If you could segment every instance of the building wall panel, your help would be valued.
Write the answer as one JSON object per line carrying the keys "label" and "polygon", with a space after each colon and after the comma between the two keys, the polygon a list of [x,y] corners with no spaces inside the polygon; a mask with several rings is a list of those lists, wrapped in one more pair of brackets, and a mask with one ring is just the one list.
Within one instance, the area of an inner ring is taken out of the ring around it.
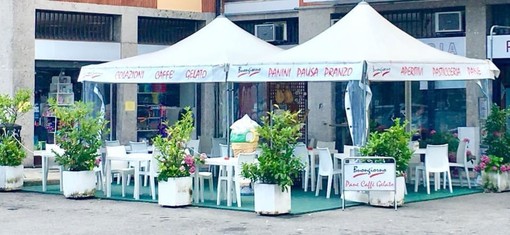
{"label": "building wall panel", "polygon": [[215,12],[215,10],[216,0],[202,0],[202,12]]}
{"label": "building wall panel", "polygon": [[53,1],[70,2],[82,3],[95,4],[109,5],[126,6],[138,7],[153,8],[157,8],[157,0],[55,0]]}

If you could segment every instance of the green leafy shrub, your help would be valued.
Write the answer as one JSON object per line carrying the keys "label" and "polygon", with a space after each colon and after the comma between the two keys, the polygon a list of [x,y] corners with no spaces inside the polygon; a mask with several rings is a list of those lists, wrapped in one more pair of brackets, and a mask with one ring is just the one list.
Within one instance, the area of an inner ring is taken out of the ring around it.
{"label": "green leafy shrub", "polygon": [[434,145],[439,145],[448,144],[448,152],[456,152],[459,144],[459,141],[457,133],[453,133],[448,131],[440,132],[434,131],[436,130],[431,130],[429,134],[423,139],[419,141],[420,143],[420,147],[425,149],[427,144]]}
{"label": "green leafy shrub", "polygon": [[58,120],[58,130],[56,133],[56,144],[65,151],[61,154],[54,151],[56,158],[56,162],[64,167],[65,170],[72,171],[84,171],[93,170],[94,166],[98,165],[99,150],[102,144],[101,135],[109,131],[106,126],[107,122],[103,115],[93,116],[92,113],[93,109],[91,103],[86,103],[78,101],[71,105],[62,106],[57,104],[54,98],[48,100],[51,110]]}
{"label": "green leafy shrub", "polygon": [[510,117],[510,109],[501,109],[496,105],[492,105],[491,112],[487,118],[484,128],[484,135],[482,141],[482,143],[488,146],[486,153],[488,155],[492,155],[503,158],[501,163],[510,163],[510,135],[507,131],[507,122]]}
{"label": "green leafy shrub", "polygon": [[396,118],[393,125],[389,128],[381,132],[372,132],[369,137],[367,144],[360,149],[360,153],[364,156],[378,156],[391,157],[395,158],[396,166],[397,176],[403,175],[407,169],[409,161],[413,154],[409,146],[409,142],[413,133],[405,130],[406,128],[407,122],[401,123],[399,118]]}
{"label": "green leafy shrub", "polygon": [[298,140],[301,135],[300,130],[302,125],[298,120],[299,111],[295,112],[276,110],[268,113],[268,116],[262,118],[263,124],[256,129],[257,132],[261,138],[261,146],[262,150],[257,163],[244,164],[242,168],[242,175],[250,179],[255,182],[266,184],[278,184],[284,191],[293,185],[293,179],[297,177],[303,166],[299,159],[293,155],[293,150]]}
{"label": "green leafy shrub", "polygon": [[5,166],[17,166],[22,164],[23,160],[26,156],[26,153],[17,138],[14,130],[15,124],[19,116],[31,110],[33,105],[30,103],[31,91],[27,89],[19,89],[13,97],[6,95],[0,95],[0,122],[1,128],[0,133],[0,165]]}
{"label": "green leafy shrub", "polygon": [[18,141],[14,135],[2,134],[0,137],[0,166],[17,166],[22,165],[23,159],[27,156],[21,145]]}
{"label": "green leafy shrub", "polygon": [[153,140],[154,145],[159,152],[155,157],[158,162],[160,171],[158,178],[159,181],[166,181],[170,178],[183,177],[189,176],[195,172],[197,162],[203,162],[207,155],[201,153],[199,157],[193,156],[186,151],[186,144],[189,140],[194,127],[193,123],[193,115],[190,107],[186,107],[184,113],[180,119],[172,126],[167,125],[166,131],[167,135],[166,136],[158,135]]}

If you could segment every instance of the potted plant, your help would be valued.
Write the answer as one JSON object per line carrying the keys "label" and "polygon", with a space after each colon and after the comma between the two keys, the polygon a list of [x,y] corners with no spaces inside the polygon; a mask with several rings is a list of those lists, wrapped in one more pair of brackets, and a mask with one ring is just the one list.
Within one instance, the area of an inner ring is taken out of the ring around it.
{"label": "potted plant", "polygon": [[260,214],[276,215],[289,213],[291,209],[291,187],[303,166],[299,158],[293,156],[293,150],[298,140],[301,135],[300,130],[302,125],[298,120],[298,116],[299,112],[277,110],[268,113],[268,116],[262,118],[263,124],[255,129],[261,138],[261,145],[262,151],[258,158],[258,163],[245,164],[242,168],[242,176],[251,179],[254,183],[254,197],[255,211]]}
{"label": "potted plant", "polygon": [[94,197],[96,188],[96,179],[93,170],[94,167],[99,165],[99,150],[102,144],[102,140],[101,135],[108,131],[106,126],[107,122],[103,115],[92,116],[93,109],[90,103],[77,101],[70,105],[59,105],[55,99],[49,99],[48,103],[51,109],[58,121],[59,129],[56,135],[56,143],[60,148],[64,150],[62,154],[54,151],[56,162],[63,167],[63,193],[66,198],[81,198]]}
{"label": "potted plant", "polygon": [[8,191],[21,189],[23,185],[23,161],[26,156],[26,154],[22,147],[20,136],[21,126],[15,124],[18,117],[32,109],[32,104],[30,103],[31,91],[27,89],[22,89],[17,91],[14,97],[7,95],[0,95],[0,176],[0,191]]}
{"label": "potted plant", "polygon": [[178,121],[170,127],[167,122],[166,135],[158,135],[153,140],[156,151],[155,158],[158,162],[159,169],[158,182],[158,204],[162,206],[169,206],[173,207],[190,205],[192,198],[192,179],[191,174],[195,173],[198,162],[205,159],[205,154],[200,154],[200,157],[195,157],[189,153],[186,148],[186,144],[189,140],[194,127],[193,124],[193,115],[190,108],[186,106],[185,111]]}
{"label": "potted plant", "polygon": [[480,159],[480,163],[475,166],[475,170],[482,173],[482,185],[485,191],[490,192],[501,192],[510,190],[510,177],[509,173],[510,169],[510,135],[507,131],[507,121],[510,116],[510,109],[500,109],[497,105],[493,105],[490,114],[487,118],[484,128],[483,144],[488,146],[486,153],[488,155],[483,155]]}
{"label": "potted plant", "polygon": [[[404,202],[405,184],[405,180],[404,176],[413,153],[409,146],[409,141],[411,140],[412,132],[406,131],[407,122],[401,122],[399,118],[395,118],[393,125],[389,128],[381,132],[374,132],[370,134],[367,144],[360,148],[360,153],[364,156],[375,156],[392,157],[395,159],[396,169],[396,195],[397,205],[402,205]],[[386,207],[394,206],[394,198],[393,193],[386,192],[370,191],[369,194],[369,201],[370,205],[383,206],[388,206]]]}

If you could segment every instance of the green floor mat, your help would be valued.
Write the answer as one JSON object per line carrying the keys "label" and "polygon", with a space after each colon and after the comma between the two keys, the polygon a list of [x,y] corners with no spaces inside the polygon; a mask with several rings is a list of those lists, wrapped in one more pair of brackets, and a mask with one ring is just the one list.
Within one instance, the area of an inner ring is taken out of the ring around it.
{"label": "green floor mat", "polygon": [[[341,202],[340,197],[332,192],[330,199],[326,199],[325,194],[325,190],[321,190],[319,196],[315,197],[315,192],[305,192],[299,188],[293,188],[292,193],[292,207],[291,215],[303,214],[327,210],[341,209]],[[431,194],[426,194],[426,188],[420,185],[418,193],[414,193],[414,185],[408,185],[408,193],[405,197],[405,203],[410,203],[429,200],[433,200],[484,192],[481,188],[475,187],[471,189],[464,187],[454,187],[453,193],[443,189],[436,191],[432,188]],[[254,212],[254,199],[253,195],[242,195],[242,207],[238,207],[235,203],[230,207],[226,207],[226,200],[222,200],[219,206],[216,203],[216,192],[212,196],[207,188],[204,193],[204,203],[193,203],[193,206],[241,211]],[[136,201],[133,197],[133,185],[126,187],[126,195],[122,198],[121,190],[121,186],[114,183],[112,186],[112,198],[107,198],[102,191],[96,191],[96,198],[115,200],[130,201]],[[48,185],[46,192],[42,192],[42,186],[25,186],[22,191],[54,194],[62,194],[59,190],[59,185]],[[144,202],[157,203],[157,200],[153,200],[149,193],[150,187],[142,187],[139,201]],[[363,204],[351,202],[346,202],[346,207],[349,207]]]}

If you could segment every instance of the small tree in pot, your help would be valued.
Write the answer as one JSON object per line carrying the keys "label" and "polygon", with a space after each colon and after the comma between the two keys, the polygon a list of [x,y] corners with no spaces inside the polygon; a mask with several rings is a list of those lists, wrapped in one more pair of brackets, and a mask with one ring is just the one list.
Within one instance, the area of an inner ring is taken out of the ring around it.
{"label": "small tree in pot", "polygon": [[261,154],[258,158],[258,163],[247,164],[243,165],[242,172],[243,176],[250,179],[255,182],[254,192],[255,196],[255,211],[260,214],[285,214],[290,212],[291,208],[290,202],[291,188],[293,184],[293,179],[297,177],[303,166],[299,159],[293,155],[293,150],[298,140],[301,135],[300,130],[302,125],[298,120],[299,111],[294,112],[278,110],[268,113],[268,117],[262,117],[263,125],[257,128],[258,133],[262,139],[261,144],[262,150]]}
{"label": "small tree in pot", "polygon": [[83,198],[95,196],[96,180],[93,170],[94,167],[99,165],[100,159],[99,150],[102,144],[101,135],[106,133],[108,130],[106,126],[107,122],[103,115],[93,116],[93,109],[90,103],[86,103],[78,101],[71,105],[62,106],[57,103],[55,99],[49,99],[50,108],[58,120],[59,129],[56,134],[56,141],[58,146],[65,151],[62,153],[54,152],[58,164],[62,165],[64,169],[63,176],[63,192],[65,197],[70,198]]}
{"label": "small tree in pot", "polygon": [[166,136],[159,135],[153,139],[156,150],[155,158],[158,162],[159,169],[158,182],[158,204],[162,206],[183,206],[191,204],[192,188],[192,181],[191,174],[195,173],[197,162],[201,162],[206,158],[206,154],[202,154],[198,157],[193,156],[186,149],[186,144],[189,140],[194,127],[193,124],[193,116],[190,108],[186,107],[184,113],[178,121],[172,126],[167,125],[166,132]]}
{"label": "small tree in pot", "polygon": [[0,191],[8,191],[20,189],[23,185],[23,161],[26,156],[26,154],[20,142],[21,140],[20,136],[21,126],[15,124],[19,116],[27,112],[32,109],[32,104],[30,103],[31,91],[27,89],[22,89],[17,91],[14,97],[7,95],[0,95]]}
{"label": "small tree in pot", "polygon": [[[367,144],[360,149],[360,153],[364,156],[371,156],[394,157],[396,166],[397,202],[398,205],[402,205],[404,202],[405,180],[404,176],[407,169],[409,161],[413,155],[413,151],[409,147],[409,143],[413,132],[406,131],[407,122],[401,122],[399,118],[395,118],[394,123],[391,127],[381,132],[374,132],[370,134]],[[394,197],[387,192],[370,192],[370,205],[387,206],[393,206]]]}

